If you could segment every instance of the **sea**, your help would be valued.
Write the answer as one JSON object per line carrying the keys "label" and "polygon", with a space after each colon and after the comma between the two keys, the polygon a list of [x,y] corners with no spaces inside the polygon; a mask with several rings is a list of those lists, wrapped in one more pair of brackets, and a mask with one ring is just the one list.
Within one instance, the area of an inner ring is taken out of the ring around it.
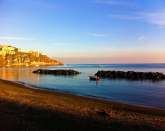
{"label": "sea", "polygon": [[[55,91],[69,93],[82,96],[94,97],[94,98],[123,103],[142,106],[158,108],[165,108],[165,81],[136,80],[116,79],[102,79],[98,81],[90,81],[89,76],[93,75],[99,70],[133,71],[148,72],[160,72],[165,74],[165,64],[66,64],[62,66],[37,67],[6,67],[0,68],[0,78],[3,79],[17,82],[21,83],[25,85],[32,85],[37,88],[50,90],[51,91]],[[80,75],[72,76],[62,76],[46,75],[32,74],[33,71],[40,68],[53,70],[54,69],[73,69],[82,73]]]}

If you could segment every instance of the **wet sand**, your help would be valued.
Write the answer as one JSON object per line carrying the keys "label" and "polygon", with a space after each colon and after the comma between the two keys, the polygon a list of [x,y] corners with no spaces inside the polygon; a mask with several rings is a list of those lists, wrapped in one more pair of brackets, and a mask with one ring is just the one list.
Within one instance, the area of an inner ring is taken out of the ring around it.
{"label": "wet sand", "polygon": [[130,105],[119,103],[101,100],[80,96],[73,95],[65,93],[53,92],[45,90],[41,90],[30,87],[30,88],[23,86],[23,85],[8,81],[0,80],[0,130],[5,131],[17,130],[26,131],[54,131],[58,130],[63,131],[77,130],[82,131],[93,130],[98,131],[105,130],[118,131],[122,130],[133,131],[148,131],[165,130],[165,110],[161,109],[157,109]]}

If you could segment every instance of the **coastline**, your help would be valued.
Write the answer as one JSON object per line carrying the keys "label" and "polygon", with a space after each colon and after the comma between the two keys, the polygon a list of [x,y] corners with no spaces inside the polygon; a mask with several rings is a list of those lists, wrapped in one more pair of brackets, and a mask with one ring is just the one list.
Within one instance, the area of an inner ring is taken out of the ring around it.
{"label": "coastline", "polygon": [[[31,85],[26,86],[20,83],[4,80],[0,80],[0,106],[5,103],[10,103],[11,106],[13,103],[20,107],[25,107],[20,109],[21,110],[27,109],[24,113],[22,110],[22,115],[27,116],[26,111],[29,109],[33,112],[33,110],[41,110],[48,111],[48,115],[51,115],[55,113],[55,117],[58,114],[60,118],[67,117],[68,120],[73,120],[73,119],[77,121],[77,125],[68,125],[70,129],[75,129],[81,127],[88,129],[88,128],[97,130],[101,129],[108,130],[112,128],[111,130],[116,130],[121,128],[126,129],[130,129],[139,130],[153,129],[154,130],[161,130],[165,129],[165,109],[159,109],[140,106],[126,104],[97,99],[89,97],[73,95],[73,94],[58,92],[54,92],[44,89],[40,89],[30,86]],[[46,118],[40,114],[37,118],[44,120],[46,120]],[[36,127],[35,124],[39,124],[41,126],[39,121],[32,121],[34,122],[32,127]],[[59,127],[50,123],[54,130],[57,127],[62,129],[65,127]],[[19,118],[18,111],[15,116],[18,119],[25,119],[23,118]],[[65,124],[65,120],[61,121],[61,125]],[[91,128],[87,123],[89,122],[91,124]],[[19,125],[26,128],[28,128],[24,125]],[[41,130],[45,130],[42,128],[37,128]],[[26,109],[26,107],[30,107]],[[10,108],[7,109],[10,110]],[[41,111],[36,111],[39,112]],[[97,127],[96,125],[97,122]]]}
{"label": "coastline", "polygon": [[161,107],[148,106],[144,105],[140,105],[133,103],[127,103],[123,101],[114,101],[109,99],[103,98],[105,97],[100,97],[89,95],[82,95],[78,93],[74,93],[67,91],[62,91],[58,89],[54,89],[46,88],[42,86],[38,86],[30,84],[25,83],[23,82],[17,81],[13,81],[2,79],[0,79],[1,80],[9,82],[12,82],[13,84],[17,84],[25,87],[28,88],[36,90],[48,92],[53,93],[55,93],[53,94],[58,93],[64,95],[70,95],[76,97],[80,97],[88,99],[91,99],[95,101],[105,102],[113,104],[119,104],[117,105],[121,104],[127,106],[131,106],[139,108],[139,107],[141,108],[145,108],[155,110],[165,110],[165,108]]}
{"label": "coastline", "polygon": [[4,68],[13,67],[11,68],[16,67],[21,68],[25,67],[29,68],[33,67],[40,68],[38,67],[43,67],[56,66],[62,66],[65,64],[54,64],[50,63],[47,63],[43,64],[34,64],[28,65],[24,64],[18,65],[20,64],[16,65],[10,65],[6,66],[8,65],[3,66],[5,65],[0,65],[0,68]]}

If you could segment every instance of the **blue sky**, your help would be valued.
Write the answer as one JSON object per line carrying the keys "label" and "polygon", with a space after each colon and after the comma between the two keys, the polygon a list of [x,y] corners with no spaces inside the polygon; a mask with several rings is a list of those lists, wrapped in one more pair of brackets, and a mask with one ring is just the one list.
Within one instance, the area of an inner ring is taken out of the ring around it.
{"label": "blue sky", "polygon": [[165,55],[164,51],[165,47],[165,0],[0,0],[0,43],[8,43],[15,46],[26,49],[40,50],[42,52],[52,57],[55,57],[63,60],[67,63],[165,63]]}

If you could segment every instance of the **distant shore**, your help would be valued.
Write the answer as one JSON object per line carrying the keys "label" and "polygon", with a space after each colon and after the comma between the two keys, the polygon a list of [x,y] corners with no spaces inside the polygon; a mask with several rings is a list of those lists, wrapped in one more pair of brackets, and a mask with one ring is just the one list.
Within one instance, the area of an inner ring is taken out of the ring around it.
{"label": "distant shore", "polygon": [[0,67],[41,67],[48,66],[46,67],[51,66],[62,66],[63,64],[62,63],[60,64],[44,63],[40,63],[36,64],[22,64],[8,65],[0,65]]}
{"label": "distant shore", "polygon": [[130,105],[114,102],[99,100],[82,96],[78,96],[70,94],[65,93],[53,92],[45,90],[40,90],[33,87],[25,87],[24,85],[9,81],[4,80],[0,80],[0,129],[5,131],[12,130],[23,130],[27,129],[31,131],[32,130],[48,131],[57,130],[96,130],[131,130],[138,131],[145,130],[143,131],[158,130],[165,130],[165,110],[161,109],[157,109]]}

